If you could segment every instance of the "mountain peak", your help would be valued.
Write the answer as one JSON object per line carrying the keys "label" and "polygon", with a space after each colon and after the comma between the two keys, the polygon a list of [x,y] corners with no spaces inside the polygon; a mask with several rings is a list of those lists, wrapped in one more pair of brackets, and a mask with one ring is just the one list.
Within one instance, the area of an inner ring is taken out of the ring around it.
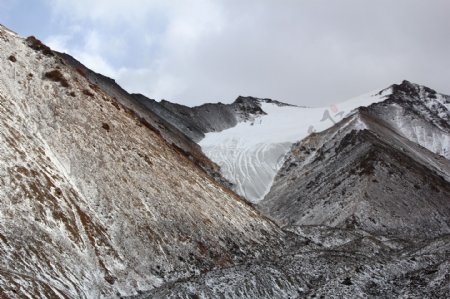
{"label": "mountain peak", "polygon": [[236,100],[232,103],[235,104],[250,104],[254,105],[255,104],[259,105],[262,103],[269,103],[274,104],[278,106],[297,106],[292,104],[291,104],[270,99],[271,98],[260,98],[249,96],[238,96]]}
{"label": "mountain peak", "polygon": [[239,95],[234,102],[235,103],[243,103],[252,102],[252,103],[256,102],[260,102],[261,99],[259,98],[254,97],[250,96],[243,96]]}
{"label": "mountain peak", "polygon": [[[391,86],[392,92],[391,96],[388,98],[395,100],[415,100],[424,101],[432,99],[436,99],[440,96],[436,91],[426,86],[411,82],[407,80],[403,80],[401,84],[394,84]],[[445,95],[440,95],[441,96],[446,97]]]}

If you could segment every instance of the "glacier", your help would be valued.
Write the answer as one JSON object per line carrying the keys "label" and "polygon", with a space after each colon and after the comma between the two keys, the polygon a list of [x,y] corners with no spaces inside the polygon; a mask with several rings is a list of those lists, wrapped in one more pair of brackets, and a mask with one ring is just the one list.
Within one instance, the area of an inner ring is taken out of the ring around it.
{"label": "glacier", "polygon": [[355,108],[367,106],[385,100],[392,92],[391,88],[381,90],[377,90],[328,107],[314,108],[286,105],[282,105],[262,99],[260,100],[261,108],[267,115],[261,115],[250,121],[242,122],[231,128],[220,132],[207,133],[199,143],[203,151],[209,158],[220,166],[223,176],[234,184],[237,193],[253,203],[259,203],[269,191],[276,174],[283,164],[285,156],[289,151],[293,143],[301,140],[313,132],[320,132],[329,128],[342,119],[352,113]]}

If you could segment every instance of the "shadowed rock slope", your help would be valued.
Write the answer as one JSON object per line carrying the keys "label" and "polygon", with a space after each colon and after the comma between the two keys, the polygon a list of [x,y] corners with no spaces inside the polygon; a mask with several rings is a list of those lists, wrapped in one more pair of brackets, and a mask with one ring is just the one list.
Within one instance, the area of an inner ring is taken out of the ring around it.
{"label": "shadowed rock slope", "polygon": [[273,224],[232,193],[215,182],[180,150],[162,137],[163,133],[138,113],[133,112],[100,86],[95,86],[81,73],[35,39],[24,40],[5,28],[0,26],[0,201],[0,293],[2,298],[30,297],[51,298],[108,298],[135,294],[139,290],[148,290],[169,281],[202,273],[213,268],[230,266],[245,258],[259,255],[275,245],[282,234]]}
{"label": "shadowed rock slope", "polygon": [[164,100],[158,102],[139,94],[134,94],[135,98],[150,110],[162,116],[175,127],[177,128],[192,140],[198,142],[205,137],[205,133],[214,132],[219,132],[237,125],[238,123],[252,120],[259,116],[267,114],[261,109],[261,102],[273,103],[277,105],[288,106],[290,105],[269,99],[262,99],[251,97],[247,97],[239,96],[232,104],[214,103],[209,103],[194,107],[190,107]]}
{"label": "shadowed rock slope", "polygon": [[[446,97],[437,98],[435,93],[406,81],[399,85],[393,85],[394,92],[386,101],[363,108],[323,133],[313,134],[294,145],[283,166],[276,178],[270,192],[259,205],[260,209],[283,225],[323,225],[335,227],[363,229],[375,234],[391,235],[404,238],[430,238],[450,233],[450,161],[439,154],[446,156],[449,145],[445,140],[450,136],[448,112],[445,101],[441,103]],[[429,148],[421,147],[420,143]]]}

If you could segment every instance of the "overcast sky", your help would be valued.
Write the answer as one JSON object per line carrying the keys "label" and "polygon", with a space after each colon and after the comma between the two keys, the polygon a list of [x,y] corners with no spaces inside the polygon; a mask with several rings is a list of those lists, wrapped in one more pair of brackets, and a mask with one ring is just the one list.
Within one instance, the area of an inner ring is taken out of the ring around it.
{"label": "overcast sky", "polygon": [[382,0],[374,1],[352,0],[210,0],[146,0],[0,0],[0,22],[24,36],[35,35],[56,50],[65,51],[96,71],[114,78],[128,91],[142,93],[154,99],[165,99],[189,105],[196,105],[205,102],[231,102],[239,95],[266,97],[300,105],[317,106],[329,105],[375,89],[382,88],[405,79],[426,85],[444,93],[450,93],[450,0]]}

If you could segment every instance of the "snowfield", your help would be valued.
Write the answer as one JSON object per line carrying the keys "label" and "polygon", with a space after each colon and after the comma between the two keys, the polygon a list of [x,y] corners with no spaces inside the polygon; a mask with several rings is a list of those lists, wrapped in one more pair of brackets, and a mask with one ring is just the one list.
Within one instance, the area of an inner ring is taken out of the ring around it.
{"label": "snowfield", "polygon": [[328,129],[343,118],[347,116],[356,108],[366,106],[382,101],[391,94],[391,89],[385,89],[380,92],[379,90],[356,97],[337,105],[319,108],[310,108],[294,106],[282,106],[261,100],[261,107],[268,114],[257,117],[254,121],[242,122],[232,128],[219,132],[207,133],[204,139],[199,142],[205,154],[220,166],[223,176],[234,184],[236,192],[254,203],[260,202],[268,192],[276,174],[283,164],[284,158],[293,143],[306,137],[312,132],[318,132]]}

